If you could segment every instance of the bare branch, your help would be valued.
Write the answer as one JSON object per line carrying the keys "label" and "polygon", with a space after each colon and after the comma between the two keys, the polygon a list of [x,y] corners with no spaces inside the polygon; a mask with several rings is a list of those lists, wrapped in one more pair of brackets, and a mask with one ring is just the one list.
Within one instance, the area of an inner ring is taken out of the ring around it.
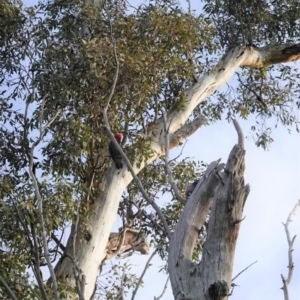
{"label": "bare branch", "polygon": [[241,128],[238,122],[237,123],[237,119],[236,121],[234,118],[233,123],[238,135],[238,143],[244,150],[244,136]]}
{"label": "bare branch", "polygon": [[240,272],[232,279],[232,282],[245,271],[250,268],[250,267],[256,263],[258,262],[256,261],[254,262]]}
{"label": "bare branch", "polygon": [[152,259],[156,254],[157,253],[159,248],[156,248],[155,250],[149,258],[141,275],[134,291],[133,292],[131,300],[134,300],[135,297],[139,287],[146,272]]}
{"label": "bare branch", "polygon": [[161,299],[166,291],[169,281],[170,278],[169,275],[164,286],[164,288],[160,296],[156,297],[154,297],[154,300],[158,300]]}
{"label": "bare branch", "polygon": [[15,294],[8,285],[5,281],[1,275],[0,276],[0,282],[6,290],[9,296],[14,300],[18,300]]}
{"label": "bare branch", "polygon": [[296,212],[296,211],[300,205],[300,200],[298,200],[298,202],[294,207],[290,214],[289,215],[285,224],[283,224],[285,229],[288,245],[288,263],[289,261],[288,270],[288,275],[287,280],[281,273],[281,277],[283,282],[283,286],[282,288],[284,292],[284,298],[285,300],[289,300],[288,286],[291,280],[293,275],[294,265],[292,253],[293,251],[293,247],[296,236],[295,236],[291,239],[288,226],[292,221],[292,217]]}
{"label": "bare branch", "polygon": [[180,194],[173,179],[171,170],[169,164],[169,133],[167,128],[166,113],[167,112],[163,112],[164,127],[165,137],[165,165],[167,172],[168,177],[168,181],[171,186],[173,191],[174,191],[176,197],[181,203],[185,204],[186,202],[186,201]]}

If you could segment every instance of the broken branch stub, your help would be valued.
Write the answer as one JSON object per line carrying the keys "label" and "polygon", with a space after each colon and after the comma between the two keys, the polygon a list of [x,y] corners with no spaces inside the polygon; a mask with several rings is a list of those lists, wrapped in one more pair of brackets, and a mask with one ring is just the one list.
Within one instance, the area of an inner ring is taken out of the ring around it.
{"label": "broken branch stub", "polygon": [[[170,277],[175,299],[178,300],[188,299],[195,300],[220,300],[227,299],[231,284],[232,272],[235,248],[242,217],[243,209],[245,202],[250,191],[249,185],[244,185],[244,176],[245,164],[244,160],[245,154],[243,138],[242,132],[236,120],[234,124],[238,134],[238,144],[233,147],[226,164],[224,171],[220,171],[219,165],[219,161],[211,163],[205,174],[200,180],[194,192],[187,202],[171,240],[169,250],[169,269]],[[204,223],[209,212],[211,208],[206,241],[203,247],[201,262],[198,264],[192,261],[192,257],[193,251],[197,241],[199,230]]]}

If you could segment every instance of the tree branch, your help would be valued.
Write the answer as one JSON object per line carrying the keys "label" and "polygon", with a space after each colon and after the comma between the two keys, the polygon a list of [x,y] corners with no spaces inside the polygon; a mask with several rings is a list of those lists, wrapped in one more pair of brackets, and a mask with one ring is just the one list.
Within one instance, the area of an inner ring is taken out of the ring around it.
{"label": "tree branch", "polygon": [[239,276],[253,265],[258,262],[256,261],[254,262],[240,272],[230,281],[232,282]]}
{"label": "tree branch", "polygon": [[156,297],[154,297],[154,300],[158,300],[161,299],[166,291],[168,283],[169,283],[170,276],[168,276],[168,277],[165,284],[162,292],[160,296]]}
{"label": "tree branch", "polygon": [[295,236],[291,239],[288,226],[292,221],[292,217],[296,212],[296,211],[300,205],[300,199],[296,205],[295,205],[293,209],[289,215],[285,224],[283,223],[285,229],[288,245],[288,263],[289,261],[288,270],[288,275],[287,280],[281,273],[281,277],[283,282],[283,287],[282,287],[284,294],[284,298],[285,300],[289,300],[288,286],[291,280],[293,275],[294,265],[292,253],[294,249],[293,248],[294,243],[296,236]]}
{"label": "tree branch", "polygon": [[131,300],[134,300],[135,297],[139,287],[146,272],[152,259],[156,254],[157,253],[159,248],[158,249],[158,246],[149,258],[141,275],[134,291],[133,292]]}
{"label": "tree branch", "polygon": [[111,20],[109,20],[110,22],[110,27],[111,39],[113,46],[114,56],[116,64],[116,68],[114,77],[113,82],[109,96],[107,100],[104,109],[106,115],[107,111],[107,110],[111,100],[114,94],[119,74],[119,63],[117,55],[116,47],[116,43],[114,37],[113,39],[113,34]]}
{"label": "tree branch", "polygon": [[60,112],[59,110],[55,115],[44,127],[42,126],[43,118],[44,104],[45,100],[43,99],[42,107],[41,110],[39,123],[40,131],[39,137],[33,144],[30,150],[29,172],[33,185],[35,193],[36,198],[38,202],[38,212],[39,220],[41,228],[41,232],[44,252],[50,274],[52,280],[53,288],[54,295],[56,300],[60,300],[59,299],[58,287],[55,274],[52,265],[48,249],[47,239],[47,235],[46,230],[44,225],[43,210],[43,202],[36,177],[33,171],[33,164],[34,150],[37,145],[41,142],[44,136],[46,130],[54,121]]}
{"label": "tree branch", "polygon": [[73,271],[76,283],[76,287],[75,287],[78,294],[80,300],[85,300],[84,295],[85,281],[85,277],[82,271],[78,266],[77,260],[76,257],[76,240],[78,227],[80,211],[81,201],[78,201],[78,205],[76,215],[76,219],[74,231],[73,244],[73,257],[72,261],[73,265]]}
{"label": "tree branch", "polygon": [[[183,100],[185,104],[184,110],[177,102],[168,112],[167,126],[169,129],[170,134],[173,133],[181,127],[186,121],[197,106],[221,86],[229,80],[238,67],[246,67],[261,68],[273,64],[295,61],[300,59],[300,44],[285,44],[283,45],[272,45],[260,48],[258,48],[251,46],[241,46],[231,49],[224,55],[216,66],[212,68],[212,70],[200,78],[198,82],[194,84],[194,86],[186,90],[183,97],[180,101],[180,104]],[[161,144],[160,135],[163,131],[164,124],[162,118],[159,118],[150,135],[156,143]]]}
{"label": "tree branch", "polygon": [[170,235],[170,230],[164,217],[159,207],[155,202],[154,200],[150,199],[150,198],[144,189],[141,182],[138,177],[135,173],[131,164],[127,157],[118,143],[115,139],[114,136],[110,130],[107,116],[104,110],[103,111],[103,115],[105,124],[104,127],[105,127],[110,139],[114,144],[120,154],[121,154],[122,158],[125,162],[136,184],[140,190],[143,196],[147,202],[149,204],[153,207],[156,212],[161,220],[163,224],[165,232],[168,238],[170,239],[171,233]]}
{"label": "tree branch", "polygon": [[61,242],[54,234],[53,232],[51,235],[51,237],[57,245],[62,251],[65,251],[66,248]]}
{"label": "tree branch", "polygon": [[168,129],[166,125],[167,125],[166,117],[166,113],[164,111],[163,114],[164,125],[165,139],[165,165],[167,172],[168,177],[168,181],[172,188],[178,201],[179,201],[183,204],[187,203],[186,202],[186,201],[180,194],[173,179],[171,170],[169,164],[169,134]]}
{"label": "tree branch", "polygon": [[246,66],[256,68],[260,68],[268,66],[272,64],[276,64],[283,63],[292,62],[300,59],[300,44],[293,44],[289,44],[277,45],[270,45],[263,47],[259,48],[253,47],[246,47],[247,52],[251,51],[251,53],[247,53],[244,60],[240,66]]}
{"label": "tree branch", "polygon": [[33,265],[34,266],[34,270],[35,276],[41,292],[43,299],[47,300],[49,299],[46,292],[41,276],[40,261],[38,250],[38,242],[36,233],[34,225],[31,225],[32,237],[33,237],[34,247],[33,252],[34,250],[35,261]]}
{"label": "tree branch", "polygon": [[9,296],[14,300],[18,300],[15,294],[7,284],[1,275],[0,276],[0,282],[6,290]]}

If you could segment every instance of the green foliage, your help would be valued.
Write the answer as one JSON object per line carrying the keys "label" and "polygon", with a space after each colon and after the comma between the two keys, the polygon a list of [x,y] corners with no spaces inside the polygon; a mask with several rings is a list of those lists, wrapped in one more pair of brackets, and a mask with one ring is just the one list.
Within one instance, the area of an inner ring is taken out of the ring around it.
{"label": "green foliage", "polygon": [[[0,0],[0,197],[0,259],[3,264],[1,274],[20,299],[33,299],[34,292],[40,295],[38,287],[32,283],[27,271],[38,259],[41,265],[45,265],[45,257],[41,245],[41,226],[38,216],[38,204],[29,171],[33,171],[37,180],[43,203],[43,213],[52,262],[59,256],[58,246],[50,238],[52,233],[60,234],[74,219],[78,201],[83,200],[80,217],[87,218],[92,209],[94,196],[99,195],[104,173],[111,163],[107,153],[108,138],[103,129],[102,110],[111,91],[116,70],[116,59],[120,66],[115,90],[108,111],[108,117],[112,130],[124,132],[127,137],[125,151],[131,162],[141,163],[152,155],[149,149],[150,139],[146,137],[152,125],[160,116],[163,109],[185,108],[184,94],[186,89],[192,85],[196,76],[201,76],[208,71],[225,48],[246,43],[264,45],[270,42],[284,42],[299,36],[299,9],[287,1],[270,4],[264,1],[237,2],[231,1],[208,1],[203,15],[188,14],[174,1],[150,1],[149,5],[141,5],[136,10],[130,9],[121,1],[104,1],[100,8],[77,0],[67,1],[59,0],[41,3],[33,7],[23,9],[21,1]],[[233,94],[222,90],[200,105],[201,112],[213,122],[225,116],[229,119],[237,115],[247,118],[254,114],[259,120],[252,128],[257,135],[257,145],[265,147],[272,140],[270,126],[265,125],[268,118],[275,117],[279,123],[289,126],[297,125],[295,106],[299,109],[299,72],[287,66],[260,70],[244,69],[238,71],[236,78],[240,84]],[[151,238],[152,244],[159,245],[161,257],[165,257],[167,245],[159,227],[158,218],[145,202],[133,182],[124,194],[118,211],[125,223],[129,210],[137,211],[141,207],[146,213],[135,220],[133,226],[142,228]],[[167,182],[164,162],[159,158],[142,171],[139,175],[148,194],[157,201],[164,194],[171,195],[162,209],[172,230],[184,206],[175,199]],[[204,165],[188,159],[180,161],[175,160],[170,163],[174,178],[182,195],[188,184],[201,175]],[[60,282],[61,297],[70,298],[74,291]],[[107,291],[106,299],[114,299],[119,292],[116,285],[113,290]],[[201,253],[201,241],[193,256],[196,261]],[[30,167],[30,150],[35,154]],[[128,277],[128,285],[133,279]],[[195,114],[188,121],[194,120]],[[6,291],[0,290],[1,296]]]}
{"label": "green foliage", "polygon": [[282,1],[250,0],[252,1],[245,0],[239,1],[229,0],[218,0],[214,1],[208,0],[202,0],[205,3],[204,10],[213,20],[217,28],[219,40],[222,46],[226,46],[230,48],[239,45],[247,44],[259,46],[263,46],[267,43],[283,43],[294,40],[299,36],[300,30],[300,9],[297,1],[289,0]]}
{"label": "green foliage", "polygon": [[117,259],[113,267],[108,270],[104,270],[105,275],[102,276],[102,280],[106,282],[105,286],[101,281],[97,282],[98,287],[94,295],[94,299],[116,300],[120,299],[124,297],[128,294],[128,291],[135,287],[138,283],[138,279],[136,275],[131,273],[131,265],[126,262],[124,263]]}

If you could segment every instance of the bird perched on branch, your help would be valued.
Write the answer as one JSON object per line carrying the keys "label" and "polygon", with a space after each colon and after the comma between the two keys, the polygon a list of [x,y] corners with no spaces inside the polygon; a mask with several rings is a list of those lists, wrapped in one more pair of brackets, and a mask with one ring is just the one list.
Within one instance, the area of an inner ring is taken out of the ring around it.
{"label": "bird perched on branch", "polygon": [[185,193],[188,198],[193,192],[197,185],[199,181],[199,179],[198,179],[196,180],[191,184],[193,185],[191,185],[187,188]]}
{"label": "bird perched on branch", "polygon": [[[114,162],[117,169],[122,169],[123,166],[122,161],[122,157],[118,150],[114,144],[112,140],[109,145],[109,152],[111,157]],[[116,133],[114,137],[115,137],[116,140],[120,145],[123,139],[123,134],[121,133]]]}

